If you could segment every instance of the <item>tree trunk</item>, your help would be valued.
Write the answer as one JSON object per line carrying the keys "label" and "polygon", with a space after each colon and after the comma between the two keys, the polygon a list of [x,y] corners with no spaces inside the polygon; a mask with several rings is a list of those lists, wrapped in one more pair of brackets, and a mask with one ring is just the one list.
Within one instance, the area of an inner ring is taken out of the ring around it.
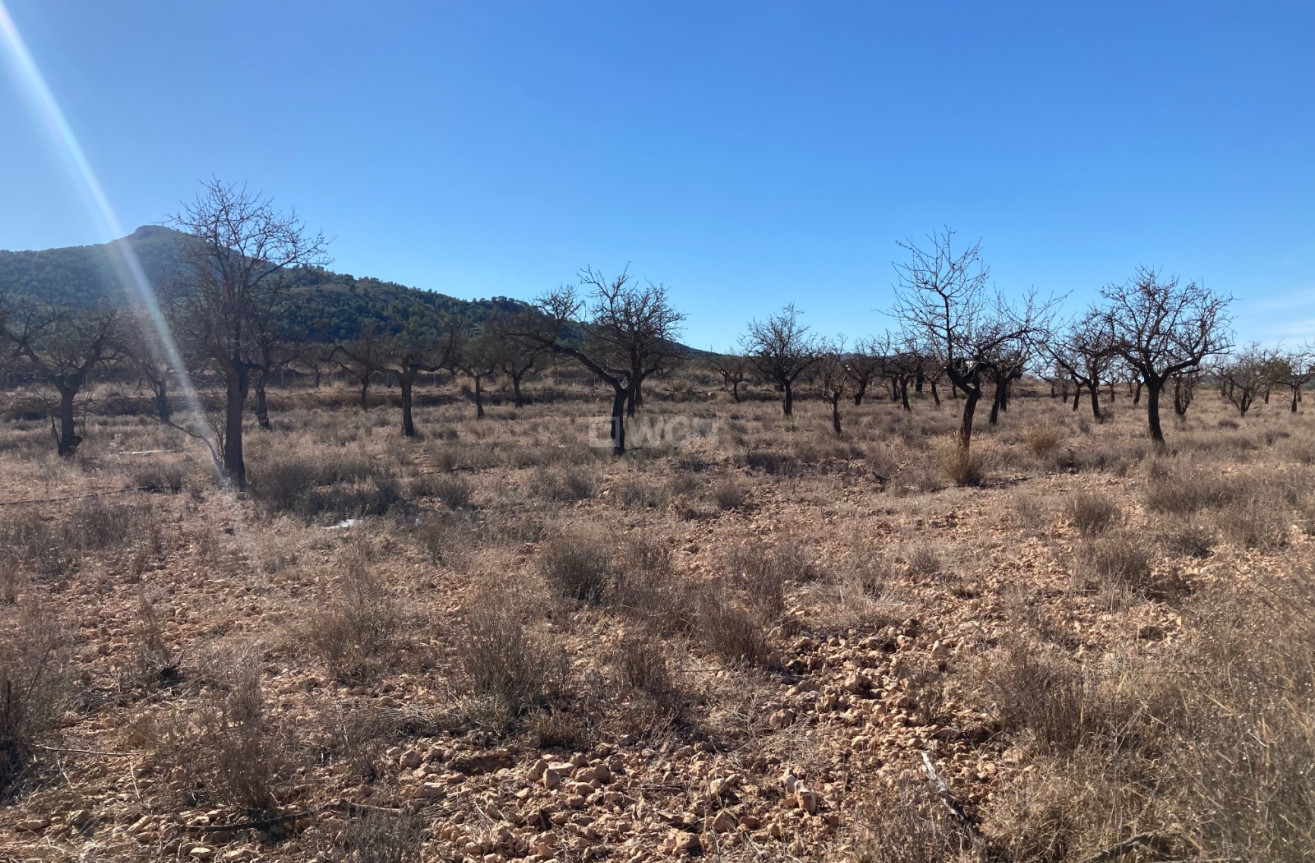
{"label": "tree trunk", "polygon": [[1099,402],[1099,387],[1098,383],[1093,382],[1089,388],[1091,405],[1094,419],[1099,422],[1104,420],[1100,411]]}
{"label": "tree trunk", "polygon": [[899,390],[900,394],[900,399],[903,410],[907,412],[911,411],[908,395],[908,379],[906,378],[900,380],[900,386]]}
{"label": "tree trunk", "polygon": [[157,415],[161,422],[167,424],[171,422],[171,411],[168,396],[168,386],[166,377],[162,375],[155,390],[155,398]]}
{"label": "tree trunk", "polygon": [[1143,381],[1139,379],[1136,383],[1133,400],[1133,405],[1139,405],[1141,401],[1143,386]]}
{"label": "tree trunk", "polygon": [[1292,385],[1292,397],[1290,407],[1290,411],[1294,414],[1298,412],[1298,403],[1299,399],[1300,385]]}
{"label": "tree trunk", "polygon": [[1001,412],[1004,399],[1003,395],[1005,384],[1003,380],[997,380],[994,388],[993,401],[988,420],[989,425],[994,426],[998,424],[999,413]]}
{"label": "tree trunk", "polygon": [[235,489],[241,491],[246,489],[246,476],[243,452],[243,414],[250,383],[249,374],[244,366],[239,364],[226,371],[227,380],[223,463],[224,473]]}
{"label": "tree trunk", "polygon": [[57,437],[57,451],[59,456],[65,458],[72,458],[82,440],[76,433],[74,413],[74,400],[79,388],[75,386],[59,386],[60,403],[59,408],[59,433]]}
{"label": "tree trunk", "polygon": [[514,399],[514,404],[517,409],[523,408],[523,401],[521,391],[521,379],[520,375],[513,375],[512,379]]}
{"label": "tree trunk", "polygon": [[941,403],[941,399],[938,390],[937,384],[935,380],[931,380],[931,390],[934,402],[934,403],[938,408]]}
{"label": "tree trunk", "polygon": [[402,424],[402,431],[405,437],[414,437],[416,433],[412,415],[412,395],[413,373],[408,371],[401,373],[398,377],[401,390]]}
{"label": "tree trunk", "polygon": [[482,402],[482,380],[480,376],[474,376],[475,392],[475,400],[477,411],[477,419],[483,419],[485,415],[484,408]]}
{"label": "tree trunk", "polygon": [[841,416],[839,410],[840,396],[837,396],[831,400],[832,408],[832,422],[834,431],[837,436],[842,436]]}
{"label": "tree trunk", "polygon": [[625,451],[625,421],[624,412],[626,404],[629,400],[629,388],[617,386],[615,390],[611,416],[611,425],[610,434],[613,444],[613,455],[622,455]]}
{"label": "tree trunk", "polygon": [[360,401],[362,412],[369,411],[369,406],[368,395],[371,375],[367,373],[361,376],[360,381]]}
{"label": "tree trunk", "polygon": [[965,451],[969,451],[973,427],[975,409],[980,398],[980,386],[972,390],[965,390],[965,400],[959,436],[959,446]]}
{"label": "tree trunk", "polygon": [[733,398],[734,402],[738,404],[740,401],[740,397],[738,391],[739,381],[735,381],[732,385],[732,390]]}
{"label": "tree trunk", "polygon": [[1074,394],[1072,409],[1075,413],[1078,410],[1080,403],[1082,392],[1082,387],[1078,385]]}
{"label": "tree trunk", "polygon": [[854,406],[861,406],[861,404],[866,392],[866,384],[861,384],[856,391],[854,395]]}
{"label": "tree trunk", "polygon": [[1161,447],[1165,446],[1165,441],[1161,425],[1159,409],[1159,403],[1163,380],[1148,375],[1145,381],[1147,396],[1147,409],[1149,428],[1152,440]]}
{"label": "tree trunk", "polygon": [[793,414],[793,390],[791,381],[784,382],[784,415],[791,418]]}
{"label": "tree trunk", "polygon": [[267,374],[262,370],[257,370],[255,377],[255,404],[254,409],[258,422],[258,426],[262,429],[268,430],[271,428],[268,413],[266,398],[266,390]]}
{"label": "tree trunk", "polygon": [[626,400],[627,398],[626,412],[628,416],[632,418],[635,416],[636,404],[636,386],[632,384],[628,390]]}

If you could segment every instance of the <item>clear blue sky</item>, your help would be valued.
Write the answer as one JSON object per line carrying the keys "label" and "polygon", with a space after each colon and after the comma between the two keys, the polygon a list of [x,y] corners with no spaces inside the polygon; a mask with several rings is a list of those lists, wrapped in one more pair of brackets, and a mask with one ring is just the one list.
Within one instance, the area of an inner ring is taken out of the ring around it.
{"label": "clear blue sky", "polygon": [[[469,297],[503,295],[527,298],[567,280],[584,264],[665,282],[687,318],[686,341],[702,348],[730,346],[748,320],[795,301],[818,332],[858,337],[884,327],[897,240],[949,224],[965,237],[981,237],[998,287],[1068,293],[1079,306],[1105,283],[1126,279],[1138,263],[1160,266],[1233,295],[1241,338],[1297,341],[1315,336],[1315,2],[894,3],[760,2],[378,2],[3,0],[126,227],[161,221],[211,175],[261,189],[333,238],[334,268]],[[107,240],[14,75],[0,77],[0,248],[42,248]]]}

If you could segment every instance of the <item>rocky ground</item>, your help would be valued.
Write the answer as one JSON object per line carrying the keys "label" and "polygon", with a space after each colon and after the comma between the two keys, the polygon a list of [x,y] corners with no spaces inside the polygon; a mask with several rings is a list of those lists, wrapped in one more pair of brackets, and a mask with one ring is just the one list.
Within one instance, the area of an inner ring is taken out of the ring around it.
{"label": "rocky ground", "polygon": [[[917,402],[910,416],[883,402],[848,409],[846,437],[834,440],[825,407],[807,403],[789,425],[770,401],[733,405],[723,393],[654,400],[653,411],[721,418],[717,439],[615,459],[585,445],[584,400],[492,411],[478,424],[462,402],[421,409],[422,441],[402,441],[387,406],[363,414],[313,392],[274,398],[276,429],[250,433],[251,495],[216,490],[197,451],[136,454],[186,445],[140,416],[94,417],[76,462],[54,459],[39,423],[11,418],[0,433],[4,606],[11,667],[40,680],[55,721],[35,732],[0,814],[0,860],[658,860],[700,855],[725,860],[930,860],[995,851],[1015,859],[1081,859],[1132,835],[1160,811],[1069,829],[1065,848],[1020,848],[1020,792],[1063,778],[1041,726],[1018,721],[1007,688],[1019,637],[1077,670],[1169,661],[1194,641],[1195,599],[1226,585],[1283,577],[1309,594],[1309,578],[1292,567],[1310,551],[1312,443],[1308,417],[1265,407],[1237,424],[1217,405],[1203,403],[1158,458],[1142,440],[1139,414],[1122,398],[1115,421],[1096,425],[1041,396],[1019,399],[997,428],[981,429],[982,484],[959,488],[942,476],[943,443],[957,407]],[[1264,476],[1260,487],[1295,487],[1272,525],[1252,537],[1220,503],[1176,508],[1153,496],[1186,484],[1202,466],[1219,475]],[[1096,498],[1115,507],[1110,524],[1093,528],[1074,500]],[[1146,548],[1145,569],[1105,559],[1129,546]],[[598,592],[574,591],[563,577],[597,573]],[[295,466],[347,463],[329,480]],[[1205,839],[1174,834],[1175,854]],[[573,570],[569,551],[593,554]]]}

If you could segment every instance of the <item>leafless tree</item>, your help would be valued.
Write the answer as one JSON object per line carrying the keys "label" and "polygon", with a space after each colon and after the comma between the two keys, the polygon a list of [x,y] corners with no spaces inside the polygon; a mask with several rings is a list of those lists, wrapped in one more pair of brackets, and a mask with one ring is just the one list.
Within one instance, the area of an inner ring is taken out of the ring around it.
{"label": "leafless tree", "polygon": [[443,318],[437,311],[417,309],[407,320],[396,325],[394,332],[380,340],[379,350],[381,359],[379,371],[396,379],[400,388],[401,430],[405,437],[414,437],[416,433],[413,416],[413,388],[422,373],[433,372],[451,367],[459,337],[457,325]]}
{"label": "leafless tree", "polygon": [[830,406],[833,430],[838,437],[843,434],[841,421],[840,404],[845,396],[851,381],[846,365],[846,358],[843,340],[820,343],[817,359],[809,369],[809,376],[818,395]]}
{"label": "leafless tree", "polygon": [[722,378],[724,387],[730,389],[735,403],[740,403],[739,386],[747,379],[749,362],[743,355],[735,353],[717,354],[712,363],[713,367]]}
{"label": "leafless tree", "polygon": [[174,369],[155,329],[147,320],[148,311],[136,307],[127,313],[129,318],[121,329],[121,342],[128,361],[151,390],[155,402],[157,418],[166,425],[172,424],[172,411],[169,396],[170,377],[184,370]]}
{"label": "leafless tree", "polygon": [[1111,337],[1105,318],[1099,310],[1092,309],[1068,324],[1064,330],[1054,338],[1040,340],[1038,344],[1042,352],[1066,380],[1074,382],[1076,390],[1072,409],[1077,411],[1084,388],[1088,392],[1093,416],[1099,423],[1103,418],[1099,402],[1099,387],[1106,380],[1115,358],[1112,350]]}
{"label": "leafless tree", "polygon": [[1280,352],[1274,357],[1272,383],[1276,386],[1287,386],[1291,391],[1290,412],[1296,413],[1302,397],[1302,391],[1315,377],[1315,345],[1307,344],[1299,348]]}
{"label": "leafless tree", "polygon": [[1223,397],[1238,410],[1241,416],[1245,416],[1258,397],[1262,397],[1272,378],[1274,366],[1274,355],[1257,344],[1253,344],[1219,364],[1215,371]]}
{"label": "leafless tree", "polygon": [[359,385],[360,406],[363,412],[369,410],[369,389],[374,378],[383,372],[386,363],[385,344],[374,321],[366,321],[360,324],[355,338],[335,345],[330,354],[330,358]]}
{"label": "leafless tree", "polygon": [[884,359],[881,343],[878,339],[869,338],[857,341],[852,350],[845,354],[845,369],[852,384],[853,399],[856,407],[861,405],[871,383],[880,376]]}
{"label": "leafless tree", "polygon": [[200,346],[224,376],[226,388],[222,465],[224,475],[238,490],[246,487],[246,469],[243,453],[243,413],[254,373],[265,367],[259,342],[260,333],[273,327],[266,317],[277,314],[286,289],[285,272],[294,267],[326,264],[324,235],[310,233],[294,212],[282,213],[275,209],[272,202],[237,186],[212,179],[194,201],[173,217],[174,225],[192,236],[186,248],[184,279],[191,284],[179,301],[180,328]]}
{"label": "leafless tree", "polygon": [[538,312],[527,310],[518,314],[498,316],[488,323],[488,331],[496,341],[498,360],[498,370],[512,385],[514,404],[518,410],[524,406],[522,386],[525,381],[541,371],[548,350],[531,341],[517,336],[517,333],[531,328],[524,321]]}
{"label": "leafless tree", "polygon": [[35,379],[55,390],[59,401],[50,422],[60,457],[72,458],[83,439],[76,432],[75,401],[88,382],[94,369],[116,358],[120,349],[119,338],[120,315],[116,309],[105,307],[73,308],[30,300],[15,302],[7,315],[0,315],[0,343],[7,345],[7,353],[27,366]]}
{"label": "leafless tree", "polygon": [[680,355],[677,340],[684,315],[672,308],[664,286],[649,282],[643,288],[633,283],[626,271],[611,280],[591,268],[581,269],[579,286],[563,286],[538,298],[539,315],[525,318],[516,337],[542,348],[574,359],[614,391],[609,433],[615,454],[625,453],[625,411],[642,402],[641,383],[648,376],[668,366]]}
{"label": "leafless tree", "polygon": [[498,374],[502,364],[502,343],[492,331],[486,330],[471,338],[462,338],[457,341],[452,352],[451,367],[454,372],[458,372],[470,378],[473,384],[477,419],[483,419],[485,415],[483,400],[483,384]]}
{"label": "leafless tree", "polygon": [[742,348],[761,374],[784,393],[783,407],[785,416],[793,417],[794,386],[796,381],[821,355],[821,345],[811,334],[808,327],[799,321],[800,314],[791,303],[777,314],[771,315],[763,321],[751,320],[746,334],[742,338]]}
{"label": "leafless tree", "polygon": [[1111,336],[1111,346],[1146,386],[1149,432],[1153,441],[1162,446],[1164,439],[1159,413],[1160,397],[1168,380],[1176,373],[1199,367],[1208,358],[1222,354],[1229,348],[1227,306],[1231,298],[1216,294],[1195,282],[1182,284],[1177,276],[1164,278],[1153,268],[1139,267],[1133,278],[1121,284],[1107,286],[1101,292],[1107,303],[1104,313]]}
{"label": "leafless tree", "polygon": [[1196,387],[1202,377],[1203,371],[1200,367],[1175,372],[1170,378],[1173,385],[1173,405],[1175,413],[1180,419],[1185,417],[1194,397]]}
{"label": "leafless tree", "polygon": [[1049,306],[1036,304],[1034,295],[1028,296],[1021,311],[1011,307],[1001,296],[987,293],[989,269],[982,260],[980,240],[956,251],[953,231],[947,228],[929,235],[925,248],[910,240],[899,244],[909,255],[909,262],[894,262],[897,277],[893,315],[902,322],[909,340],[924,346],[929,358],[944,371],[954,387],[964,392],[965,399],[958,441],[965,452],[970,446],[975,411],[982,394],[984,383],[1006,345],[1031,337]]}

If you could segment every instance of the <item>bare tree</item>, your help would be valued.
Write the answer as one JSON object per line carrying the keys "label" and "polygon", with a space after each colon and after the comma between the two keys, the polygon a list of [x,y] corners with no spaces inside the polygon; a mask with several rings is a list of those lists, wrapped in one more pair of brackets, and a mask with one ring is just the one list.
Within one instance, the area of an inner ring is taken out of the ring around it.
{"label": "bare tree", "polygon": [[413,416],[413,387],[421,374],[451,367],[458,339],[458,330],[454,324],[443,319],[437,312],[417,310],[388,337],[382,340],[380,370],[393,376],[399,384],[402,419],[401,427],[404,437],[414,437],[416,433]]}
{"label": "bare tree", "polygon": [[1099,388],[1109,372],[1115,359],[1112,349],[1111,336],[1104,317],[1099,310],[1092,309],[1070,323],[1056,338],[1039,340],[1040,349],[1067,381],[1071,379],[1076,388],[1072,409],[1077,411],[1084,388],[1088,392],[1093,416],[1099,422],[1103,420],[1099,400]]}
{"label": "bare tree", "polygon": [[483,419],[485,415],[483,400],[483,383],[497,375],[502,365],[502,344],[494,333],[486,329],[472,338],[458,340],[454,347],[450,361],[453,371],[463,374],[470,378],[473,384],[477,419]]}
{"label": "bare tree", "polygon": [[1153,441],[1162,446],[1165,442],[1159,414],[1160,397],[1167,382],[1175,373],[1197,368],[1208,358],[1224,353],[1229,347],[1227,308],[1230,298],[1216,294],[1193,281],[1183,285],[1177,277],[1162,278],[1153,268],[1139,267],[1133,278],[1121,284],[1107,286],[1101,291],[1108,304],[1104,311],[1113,351],[1121,357],[1146,386],[1149,432]]}
{"label": "bare tree", "polygon": [[[640,388],[645,377],[665,367],[679,355],[678,338],[684,315],[671,306],[664,286],[650,282],[643,287],[633,284],[626,271],[609,280],[591,268],[581,269],[579,286],[563,286],[538,298],[539,315],[524,319],[516,337],[542,348],[574,359],[614,391],[609,433],[615,454],[625,453],[625,412],[643,401]],[[582,289],[589,299],[580,298]]]}
{"label": "bare tree", "polygon": [[958,441],[964,451],[970,447],[975,410],[982,394],[985,378],[995,367],[1003,347],[1032,336],[1049,305],[1038,306],[1030,294],[1021,311],[1013,309],[999,296],[986,293],[989,269],[982,260],[980,240],[956,252],[953,231],[947,228],[929,235],[925,249],[910,239],[899,244],[911,256],[907,263],[894,262],[897,278],[893,316],[902,322],[909,340],[924,346],[929,358],[944,371],[954,387],[964,392],[965,399]]}
{"label": "bare tree", "polygon": [[1181,419],[1185,417],[1194,397],[1196,387],[1202,377],[1203,371],[1200,367],[1175,372],[1170,378],[1173,384],[1173,407],[1176,415]]}
{"label": "bare tree", "polygon": [[749,362],[743,355],[734,353],[716,355],[712,362],[713,367],[722,378],[724,387],[730,389],[735,403],[740,403],[739,386],[747,379]]}
{"label": "bare tree", "polygon": [[856,407],[861,405],[870,384],[880,376],[884,358],[881,342],[874,338],[857,341],[853,349],[845,355],[845,368],[853,387],[853,399]]}
{"label": "bare tree", "polygon": [[243,413],[254,373],[265,367],[258,335],[272,326],[264,317],[276,314],[287,284],[282,275],[291,268],[326,264],[324,235],[310,234],[294,212],[277,212],[271,201],[233,185],[212,179],[194,201],[173,217],[173,223],[193,236],[187,246],[185,277],[192,286],[180,299],[181,327],[204,351],[224,376],[226,389],[222,463],[223,476],[239,490],[246,487],[246,469],[243,453]]}
{"label": "bare tree", "polygon": [[846,367],[843,339],[833,342],[820,344],[817,360],[809,369],[809,376],[818,395],[830,406],[833,430],[838,437],[843,434],[841,421],[840,404],[845,395],[851,380]]}
{"label": "bare tree", "polygon": [[369,388],[375,377],[383,372],[386,360],[385,351],[385,344],[374,321],[365,321],[359,325],[356,338],[335,345],[329,357],[359,385],[359,393],[360,405],[363,412],[369,411]]}
{"label": "bare tree", "polygon": [[60,457],[72,458],[83,439],[76,432],[75,401],[88,382],[95,368],[116,358],[119,348],[119,313],[115,309],[100,307],[75,309],[32,300],[25,302],[15,302],[8,315],[0,315],[0,342],[7,343],[9,354],[26,364],[36,379],[55,390],[59,400],[51,418],[52,431]]}
{"label": "bare tree", "polygon": [[1315,377],[1315,346],[1308,344],[1299,348],[1277,354],[1272,367],[1273,371],[1272,380],[1273,385],[1289,387],[1291,393],[1290,411],[1296,414],[1302,395],[1302,391]]}
{"label": "bare tree", "polygon": [[1222,362],[1215,370],[1223,397],[1238,410],[1241,416],[1245,416],[1258,397],[1262,397],[1272,378],[1274,358],[1272,354],[1254,343],[1246,349]]}
{"label": "bare tree", "polygon": [[528,310],[519,314],[498,316],[488,323],[488,332],[496,341],[498,361],[498,370],[512,385],[514,404],[518,410],[524,406],[522,386],[525,381],[540,372],[547,352],[545,348],[529,340],[517,336],[518,332],[530,329],[525,323],[527,317],[537,315],[536,311]]}
{"label": "bare tree", "polygon": [[182,370],[173,367],[155,329],[147,320],[148,313],[143,309],[135,308],[129,311],[130,318],[121,329],[122,344],[129,362],[153,393],[158,421],[167,425],[172,425],[172,412],[169,396],[170,377]]}
{"label": "bare tree", "polygon": [[742,341],[743,350],[764,377],[784,393],[783,407],[785,416],[793,416],[794,385],[799,376],[818,360],[822,348],[799,318],[800,314],[791,303],[780,312],[761,321],[752,320]]}

